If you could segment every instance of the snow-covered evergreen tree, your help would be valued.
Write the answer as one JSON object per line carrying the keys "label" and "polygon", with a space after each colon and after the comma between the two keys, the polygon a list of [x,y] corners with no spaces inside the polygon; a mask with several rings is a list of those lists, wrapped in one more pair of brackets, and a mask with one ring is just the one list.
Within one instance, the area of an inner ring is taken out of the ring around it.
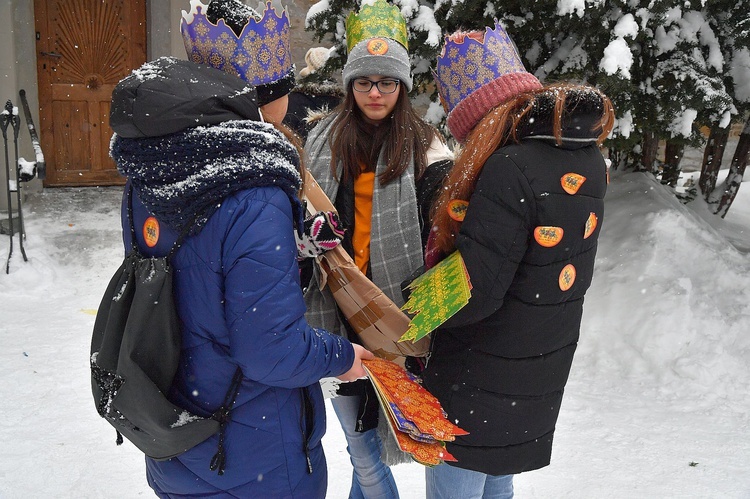
{"label": "snow-covered evergreen tree", "polygon": [[[723,217],[729,208],[741,184],[748,158],[750,135],[750,69],[750,1],[746,0],[735,1],[719,0],[707,3],[708,19],[716,35],[716,43],[724,61],[724,70],[721,74],[724,84],[732,98],[735,111],[730,118],[711,123],[711,132],[703,162],[699,184],[705,199],[715,206],[715,212]],[[720,187],[716,188],[716,178],[722,163],[724,148],[729,135],[729,120],[734,121],[745,121],[735,153],[731,161],[726,179]]]}
{"label": "snow-covered evergreen tree", "polygon": [[[618,124],[607,144],[616,166],[646,170],[656,174],[665,167],[664,181],[673,185],[679,172],[679,160],[686,145],[697,146],[707,142],[701,128],[728,131],[731,123],[746,120],[750,104],[750,0],[539,0],[535,1],[461,0],[388,0],[399,7],[407,22],[415,81],[415,93],[427,93],[433,101],[427,116],[434,124],[444,118],[430,72],[441,46],[443,35],[458,30],[485,29],[498,18],[516,43],[527,68],[544,82],[567,81],[596,85],[613,100]],[[350,12],[359,9],[360,0],[321,0],[309,10],[305,26],[320,39],[335,43],[336,50],[326,68],[327,73],[339,70],[345,64],[344,22]],[[658,145],[663,141],[667,143],[667,159],[663,162],[657,159]],[[707,192],[713,192],[716,176],[705,181]]]}

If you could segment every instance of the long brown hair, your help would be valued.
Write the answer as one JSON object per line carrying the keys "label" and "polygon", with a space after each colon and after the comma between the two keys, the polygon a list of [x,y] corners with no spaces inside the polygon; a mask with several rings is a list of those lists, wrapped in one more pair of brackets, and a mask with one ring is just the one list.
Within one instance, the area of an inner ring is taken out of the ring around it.
{"label": "long brown hair", "polygon": [[298,196],[301,200],[304,188],[305,176],[304,171],[306,166],[305,161],[306,156],[303,147],[301,138],[289,127],[283,123],[276,123],[272,125],[293,145],[297,152],[299,157],[299,165],[298,170],[301,177],[301,181],[300,188],[298,192]]}
{"label": "long brown hair", "polygon": [[363,163],[373,168],[382,149],[387,167],[378,179],[382,185],[400,177],[408,168],[413,157],[415,168],[415,178],[420,179],[426,168],[426,152],[438,131],[418,116],[412,106],[404,84],[399,85],[399,96],[391,115],[377,127],[368,126],[354,98],[353,91],[350,83],[343,101],[334,111],[336,115],[329,138],[329,143],[332,155],[330,168],[333,176],[337,176],[336,166],[340,161],[343,166],[343,178],[357,178],[361,172],[359,163]]}
{"label": "long brown hair", "polygon": [[539,98],[543,96],[554,96],[554,106],[552,120],[553,134],[558,145],[562,143],[563,116],[570,112],[568,98],[573,90],[593,92],[601,98],[600,117],[593,126],[592,131],[597,133],[597,144],[601,145],[611,131],[614,124],[614,109],[608,97],[595,88],[568,84],[552,84],[536,91],[521,94],[515,98],[492,109],[471,131],[432,209],[432,214],[435,249],[446,255],[453,251],[460,224],[449,216],[448,205],[453,200],[469,200],[474,190],[477,179],[485,163],[498,147],[511,143],[519,143],[518,133],[520,126],[525,123]]}

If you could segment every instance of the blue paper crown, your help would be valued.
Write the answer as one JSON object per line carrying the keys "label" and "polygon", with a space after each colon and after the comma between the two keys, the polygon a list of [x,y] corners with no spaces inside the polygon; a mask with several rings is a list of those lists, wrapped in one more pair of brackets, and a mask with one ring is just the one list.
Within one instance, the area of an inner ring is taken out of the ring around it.
{"label": "blue paper crown", "polygon": [[437,61],[437,67],[433,74],[447,112],[452,111],[456,105],[474,91],[500,77],[512,73],[522,73],[526,71],[513,43],[503,27],[495,19],[495,29],[485,28],[483,40],[478,40],[463,33],[445,37],[445,44]]}
{"label": "blue paper crown", "polygon": [[286,9],[279,15],[268,1],[261,19],[257,19],[251,16],[238,37],[222,18],[215,24],[208,20],[206,16],[207,5],[198,0],[191,0],[191,10],[189,14],[183,11],[180,28],[188,57],[195,63],[208,65],[239,77],[256,86],[274,82],[286,76],[293,71],[290,48],[290,25]]}

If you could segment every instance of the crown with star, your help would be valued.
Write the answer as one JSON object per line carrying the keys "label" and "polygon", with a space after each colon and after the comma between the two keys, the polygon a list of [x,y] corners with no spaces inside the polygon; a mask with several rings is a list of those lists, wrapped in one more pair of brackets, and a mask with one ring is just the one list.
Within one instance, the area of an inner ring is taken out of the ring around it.
{"label": "crown with star", "polygon": [[351,53],[352,48],[361,41],[373,38],[388,38],[396,41],[408,50],[408,37],[405,19],[398,8],[384,0],[377,0],[371,4],[363,4],[360,8],[358,13],[351,12],[345,21],[347,50]]}
{"label": "crown with star", "polygon": [[237,6],[243,7],[239,13],[238,19],[233,19],[228,16],[220,18],[214,23],[207,16],[209,7],[198,0],[192,0],[190,13],[182,12],[181,31],[188,58],[196,63],[207,65],[239,77],[256,86],[269,84],[288,77],[294,70],[291,57],[290,44],[290,25],[286,8],[279,15],[269,0],[265,6],[262,16],[243,4],[236,2],[230,8]]}

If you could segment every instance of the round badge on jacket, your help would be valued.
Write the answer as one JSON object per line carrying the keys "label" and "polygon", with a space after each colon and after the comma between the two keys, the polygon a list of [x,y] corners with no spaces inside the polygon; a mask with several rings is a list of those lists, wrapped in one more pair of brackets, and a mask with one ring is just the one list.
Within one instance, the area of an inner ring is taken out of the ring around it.
{"label": "round badge on jacket", "polygon": [[464,220],[468,207],[468,202],[463,200],[454,199],[449,202],[447,209],[450,218],[458,222],[462,222]]}
{"label": "round badge on jacket", "polygon": [[547,248],[556,246],[562,239],[564,231],[561,227],[551,226],[539,226],[534,229],[534,237],[537,243],[542,246]]}
{"label": "round badge on jacket", "polygon": [[561,177],[561,185],[564,191],[571,195],[576,194],[582,185],[586,181],[586,177],[576,173],[567,173]]}
{"label": "round badge on jacket", "polygon": [[152,216],[147,218],[144,222],[143,227],[143,236],[145,244],[150,248],[154,247],[158,242],[160,233],[159,222],[155,217]]}
{"label": "round badge on jacket", "polygon": [[560,273],[558,281],[560,289],[563,291],[569,290],[573,285],[575,281],[576,277],[576,270],[573,264],[569,264],[564,267]]}
{"label": "round badge on jacket", "polygon": [[592,235],[596,228],[598,224],[598,218],[594,212],[590,212],[590,214],[586,222],[585,226],[584,235],[584,239],[588,238]]}

